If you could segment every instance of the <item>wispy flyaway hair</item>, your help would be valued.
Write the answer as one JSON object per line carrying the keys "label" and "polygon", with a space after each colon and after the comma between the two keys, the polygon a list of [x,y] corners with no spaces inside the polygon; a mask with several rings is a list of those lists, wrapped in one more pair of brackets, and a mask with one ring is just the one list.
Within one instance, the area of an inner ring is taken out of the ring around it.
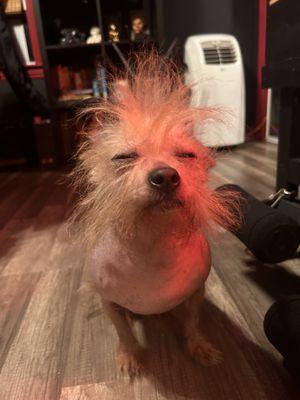
{"label": "wispy flyaway hair", "polygon": [[[237,224],[237,198],[233,193],[218,193],[209,188],[207,182],[207,172],[215,163],[213,153],[196,140],[193,135],[193,127],[196,122],[200,124],[208,119],[220,122],[224,119],[224,114],[219,108],[193,108],[190,104],[190,88],[184,84],[182,77],[172,61],[166,60],[154,51],[132,56],[130,63],[132,73],[117,76],[112,80],[109,100],[97,102],[81,110],[79,117],[85,121],[82,132],[86,139],[78,153],[78,165],[72,175],[79,196],[79,200],[73,216],[74,228],[81,238],[91,245],[109,226],[116,225],[121,232],[131,232],[150,215],[154,218],[151,205],[157,202],[147,187],[147,174],[154,164],[163,162],[177,169],[182,179],[179,195],[184,206],[176,211],[176,219],[181,221],[182,230],[208,228],[217,224],[227,227]],[[160,216],[159,225],[163,226],[167,218],[174,218],[175,210]],[[184,160],[178,154],[189,154],[193,159]]]}

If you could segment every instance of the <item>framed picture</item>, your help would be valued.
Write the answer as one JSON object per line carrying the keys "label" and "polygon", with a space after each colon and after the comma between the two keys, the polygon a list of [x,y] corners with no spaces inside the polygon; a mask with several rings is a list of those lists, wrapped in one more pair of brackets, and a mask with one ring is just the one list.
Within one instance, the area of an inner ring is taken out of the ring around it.
{"label": "framed picture", "polygon": [[142,11],[140,12],[136,11],[131,13],[131,23],[130,40],[134,42],[140,43],[147,42],[150,40],[150,33],[144,13]]}

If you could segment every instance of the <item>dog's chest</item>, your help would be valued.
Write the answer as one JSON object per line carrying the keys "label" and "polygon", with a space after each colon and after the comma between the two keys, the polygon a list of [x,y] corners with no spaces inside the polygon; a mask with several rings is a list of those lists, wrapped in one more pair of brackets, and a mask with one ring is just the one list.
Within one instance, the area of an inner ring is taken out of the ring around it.
{"label": "dog's chest", "polygon": [[194,235],[184,244],[165,238],[155,243],[147,245],[142,244],[137,246],[129,247],[121,243],[110,234],[105,237],[94,250],[91,259],[91,269],[98,288],[103,298],[116,303],[136,313],[145,314],[155,314],[165,312],[175,307],[186,299],[204,283],[209,273],[211,261],[209,247],[204,237],[200,234]]}

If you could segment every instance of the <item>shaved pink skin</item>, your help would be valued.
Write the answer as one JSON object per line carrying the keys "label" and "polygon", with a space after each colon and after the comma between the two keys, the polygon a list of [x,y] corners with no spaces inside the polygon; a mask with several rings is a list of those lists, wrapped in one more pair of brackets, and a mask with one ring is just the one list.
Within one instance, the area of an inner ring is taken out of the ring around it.
{"label": "shaved pink skin", "polygon": [[91,268],[96,284],[101,295],[105,300],[113,302],[135,313],[142,314],[157,314],[169,311],[184,301],[203,285],[209,274],[211,263],[210,251],[206,238],[200,233],[193,234],[183,243],[179,243],[178,239],[171,238],[163,238],[155,243],[149,239],[135,240],[129,251],[128,242],[122,243],[114,233],[110,232],[105,235],[93,252],[91,260]]}

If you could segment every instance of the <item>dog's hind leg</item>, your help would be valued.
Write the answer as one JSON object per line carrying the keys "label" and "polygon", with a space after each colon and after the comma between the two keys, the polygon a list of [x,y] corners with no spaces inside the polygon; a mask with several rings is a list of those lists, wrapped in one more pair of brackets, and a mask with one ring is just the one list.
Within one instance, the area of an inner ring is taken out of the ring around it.
{"label": "dog's hind leg", "polygon": [[117,361],[122,372],[126,373],[132,378],[139,375],[141,371],[141,361],[142,349],[133,333],[131,326],[126,315],[126,310],[114,303],[106,301],[102,299],[103,308],[106,313],[114,325],[116,329],[118,335],[119,341],[119,348]]}
{"label": "dog's hind leg", "polygon": [[191,296],[184,304],[185,314],[183,324],[184,322],[184,334],[186,342],[186,348],[191,357],[195,360],[199,362],[204,365],[213,365],[217,364],[222,360],[222,356],[220,351],[219,351],[206,339],[205,335],[201,332],[200,315],[200,308],[203,301],[204,295],[204,286]]}

